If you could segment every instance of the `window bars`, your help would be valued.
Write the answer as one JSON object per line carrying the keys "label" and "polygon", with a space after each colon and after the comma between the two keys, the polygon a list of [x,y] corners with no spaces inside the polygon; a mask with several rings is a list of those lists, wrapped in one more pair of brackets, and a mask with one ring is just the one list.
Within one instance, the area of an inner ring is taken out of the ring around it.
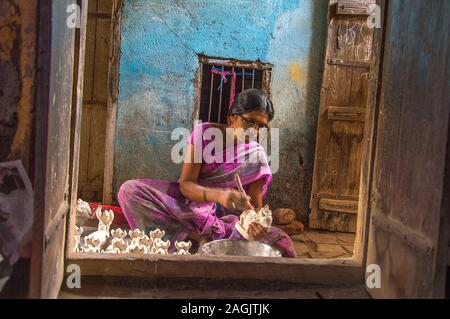
{"label": "window bars", "polygon": [[201,82],[197,84],[200,86],[200,94],[199,119],[204,122],[214,122],[226,124],[227,120],[228,111],[235,97],[241,92],[247,89],[254,88],[262,89],[269,94],[269,87],[271,66],[264,65],[256,62],[239,62],[227,60],[209,59],[205,58],[201,60]]}

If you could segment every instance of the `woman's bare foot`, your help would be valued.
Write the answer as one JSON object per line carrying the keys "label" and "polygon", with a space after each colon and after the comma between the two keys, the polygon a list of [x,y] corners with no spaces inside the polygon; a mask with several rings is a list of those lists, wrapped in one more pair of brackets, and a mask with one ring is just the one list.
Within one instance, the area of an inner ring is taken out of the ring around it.
{"label": "woman's bare foot", "polygon": [[207,236],[203,236],[197,233],[195,233],[191,232],[188,237],[191,239],[196,241],[198,245],[197,254],[201,252],[202,250],[203,245],[204,245],[209,242],[209,238]]}
{"label": "woman's bare foot", "polygon": [[200,253],[201,252],[204,245],[210,241],[209,238],[205,237],[203,238],[198,242],[199,246],[197,253]]}

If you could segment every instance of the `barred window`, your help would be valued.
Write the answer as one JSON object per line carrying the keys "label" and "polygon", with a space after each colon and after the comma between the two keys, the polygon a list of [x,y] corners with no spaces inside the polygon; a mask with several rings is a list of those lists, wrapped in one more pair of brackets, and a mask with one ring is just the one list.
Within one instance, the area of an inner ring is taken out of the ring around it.
{"label": "barred window", "polygon": [[227,123],[227,114],[233,100],[239,93],[247,89],[254,88],[258,88],[264,90],[270,97],[270,80],[272,65],[258,62],[248,62],[229,59],[219,59],[200,56],[200,72],[197,83],[199,95],[198,119],[204,122],[215,122],[225,124]]}

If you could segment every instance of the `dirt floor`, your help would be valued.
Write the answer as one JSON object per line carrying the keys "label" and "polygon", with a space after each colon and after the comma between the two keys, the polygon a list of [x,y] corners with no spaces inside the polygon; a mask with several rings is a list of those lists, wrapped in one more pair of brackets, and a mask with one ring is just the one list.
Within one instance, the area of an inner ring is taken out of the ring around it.
{"label": "dirt floor", "polygon": [[306,229],[302,234],[290,236],[294,242],[295,248],[299,258],[329,259],[332,258],[345,258],[353,256],[353,251],[355,238],[355,234],[324,231],[319,231],[310,229]]}

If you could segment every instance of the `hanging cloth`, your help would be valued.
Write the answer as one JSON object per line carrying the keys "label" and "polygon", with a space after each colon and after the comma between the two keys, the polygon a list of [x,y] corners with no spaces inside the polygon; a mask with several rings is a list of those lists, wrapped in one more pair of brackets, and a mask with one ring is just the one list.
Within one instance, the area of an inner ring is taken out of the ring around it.
{"label": "hanging cloth", "polygon": [[231,71],[226,71],[220,68],[212,66],[211,73],[219,75],[221,77],[221,81],[219,86],[217,90],[221,89],[224,83],[227,83],[228,79],[227,76],[231,75],[231,94],[230,98],[229,109],[230,109],[234,100],[235,96],[236,88],[235,89],[237,75],[246,76],[253,76],[253,73],[247,72],[235,73],[237,72]]}

